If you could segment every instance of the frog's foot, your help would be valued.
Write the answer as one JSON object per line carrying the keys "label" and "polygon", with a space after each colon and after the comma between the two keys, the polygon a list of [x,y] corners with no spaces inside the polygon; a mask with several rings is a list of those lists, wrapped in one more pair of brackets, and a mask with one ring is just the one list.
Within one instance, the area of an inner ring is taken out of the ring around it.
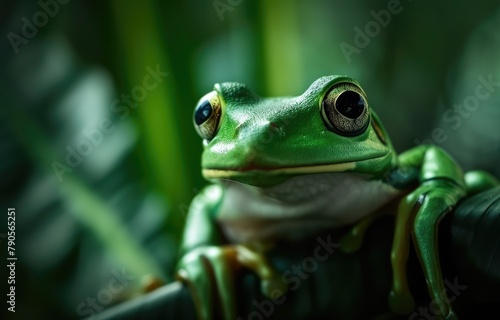
{"label": "frog's foot", "polygon": [[384,215],[388,215],[388,212],[384,210],[378,210],[378,211],[369,215],[364,217],[351,228],[350,232],[343,236],[341,240],[341,250],[350,253],[355,252],[361,248],[366,231],[371,224],[378,218]]}
{"label": "frog's foot", "polygon": [[397,314],[407,314],[415,308],[413,298],[408,288],[406,272],[406,264],[408,256],[410,234],[413,234],[413,242],[427,281],[429,292],[438,313],[445,319],[457,319],[446,295],[439,260],[437,245],[437,232],[440,219],[453,208],[458,201],[464,194],[464,189],[450,180],[436,179],[425,182],[401,201],[396,216],[396,227],[391,255],[391,261],[393,269],[393,284],[389,299],[390,308]]}
{"label": "frog's foot", "polygon": [[[272,293],[279,296],[278,292],[285,293],[286,286],[280,279],[268,262],[263,253],[251,249],[242,245],[218,246],[200,247],[190,252],[182,258],[177,271],[177,278],[189,286],[200,319],[206,320],[214,318],[215,310],[214,306],[219,304],[223,314],[223,318],[227,320],[236,318],[236,303],[234,291],[234,284],[236,273],[243,267],[253,270],[261,280],[262,292],[269,297]],[[214,301],[213,292],[217,293]]]}
{"label": "frog's foot", "polygon": [[145,293],[149,293],[159,288],[165,284],[165,282],[159,278],[149,274],[142,277],[141,282],[142,291]]}
{"label": "frog's foot", "polygon": [[484,171],[477,171],[470,171],[465,174],[465,181],[467,189],[467,194],[468,196],[476,194],[494,187],[499,185],[499,181],[495,177]]}

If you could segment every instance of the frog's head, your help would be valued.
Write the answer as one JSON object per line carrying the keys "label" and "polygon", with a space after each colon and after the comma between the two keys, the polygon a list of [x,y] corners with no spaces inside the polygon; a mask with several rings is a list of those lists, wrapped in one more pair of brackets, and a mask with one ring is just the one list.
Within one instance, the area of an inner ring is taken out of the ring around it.
{"label": "frog's head", "polygon": [[365,174],[374,177],[380,176],[396,164],[396,155],[384,128],[376,115],[370,107],[365,93],[356,81],[344,76],[327,76],[317,80],[301,95],[296,97],[262,98],[251,92],[245,85],[237,83],[226,83],[216,84],[213,91],[201,98],[194,112],[194,125],[199,135],[203,138],[204,150],[202,157],[203,176],[210,180],[228,179],[256,186],[271,186],[294,176],[317,173],[350,172]]}

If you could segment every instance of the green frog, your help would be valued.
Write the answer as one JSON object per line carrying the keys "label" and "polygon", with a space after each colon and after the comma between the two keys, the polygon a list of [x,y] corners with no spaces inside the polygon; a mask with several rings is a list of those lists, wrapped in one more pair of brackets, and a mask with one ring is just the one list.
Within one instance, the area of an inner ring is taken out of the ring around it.
{"label": "green frog", "polygon": [[[437,232],[439,221],[464,197],[497,185],[495,178],[482,171],[463,172],[458,164],[441,148],[431,145],[421,145],[397,155],[379,118],[369,104],[366,94],[357,81],[345,76],[327,76],[316,80],[302,95],[295,97],[261,98],[240,83],[223,83],[214,85],[214,90],[201,98],[194,111],[194,127],[203,140],[202,175],[212,183],[195,197],[190,207],[182,244],[183,256],[178,265],[177,277],[190,287],[200,319],[212,319],[215,305],[220,306],[226,320],[236,317],[233,273],[240,268],[247,268],[256,273],[260,280],[262,293],[269,296],[285,295],[286,286],[265,255],[276,241],[296,240],[329,228],[352,226],[342,239],[341,246],[344,251],[355,251],[361,247],[364,233],[373,221],[382,215],[391,214],[395,217],[394,237],[390,257],[393,272],[392,288],[388,297],[388,307],[396,314],[408,314],[414,310],[414,301],[407,281],[406,266],[410,245],[414,246],[427,282],[429,294],[443,319],[456,319],[455,314],[445,294],[437,247]],[[381,210],[392,202],[396,203],[394,213]]]}

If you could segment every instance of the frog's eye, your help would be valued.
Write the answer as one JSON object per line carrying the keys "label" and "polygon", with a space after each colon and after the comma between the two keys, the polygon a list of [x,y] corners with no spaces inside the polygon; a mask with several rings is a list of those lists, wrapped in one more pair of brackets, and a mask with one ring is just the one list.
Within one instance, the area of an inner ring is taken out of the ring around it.
{"label": "frog's eye", "polygon": [[368,126],[370,114],[368,108],[366,97],[362,89],[354,84],[350,83],[340,83],[332,87],[327,93],[322,103],[321,110],[323,119],[327,125],[329,129],[337,133],[347,136],[353,136],[362,133]]}
{"label": "frog's eye", "polygon": [[214,137],[217,132],[218,126],[220,121],[221,113],[221,103],[217,91],[212,91],[201,98],[198,103],[194,111],[194,116],[193,118],[194,126],[198,134],[204,139],[210,140]]}

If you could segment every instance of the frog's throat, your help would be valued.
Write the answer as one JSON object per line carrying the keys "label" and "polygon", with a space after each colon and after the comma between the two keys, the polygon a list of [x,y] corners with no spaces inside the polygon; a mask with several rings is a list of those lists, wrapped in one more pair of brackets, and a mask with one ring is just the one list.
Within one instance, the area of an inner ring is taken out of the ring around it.
{"label": "frog's throat", "polygon": [[[342,163],[331,164],[321,165],[304,166],[294,167],[285,167],[270,169],[260,169],[250,170],[255,173],[260,172],[270,174],[308,174],[315,173],[338,172],[344,172],[350,170],[355,169],[356,165],[356,162],[346,162]],[[213,169],[203,169],[202,171],[204,178],[215,179],[222,179],[229,178],[240,175],[244,173],[244,171],[235,170]]]}

